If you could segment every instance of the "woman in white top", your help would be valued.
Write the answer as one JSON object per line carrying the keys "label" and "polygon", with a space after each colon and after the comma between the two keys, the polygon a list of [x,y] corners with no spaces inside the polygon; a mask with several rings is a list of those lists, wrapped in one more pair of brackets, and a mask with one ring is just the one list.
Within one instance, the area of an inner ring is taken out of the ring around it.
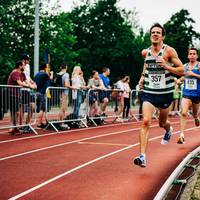
{"label": "woman in white top", "polygon": [[79,112],[81,103],[83,103],[84,99],[84,93],[83,89],[85,89],[87,88],[86,85],[83,75],[83,73],[80,66],[75,66],[73,69],[72,76],[71,81],[72,79],[72,87],[74,88],[72,92],[73,105],[74,107],[73,113],[76,118],[80,117],[79,116]]}
{"label": "woman in white top", "polygon": [[129,114],[130,106],[130,94],[131,90],[129,85],[130,79],[127,75],[124,80],[124,90],[123,97],[124,101],[123,112],[123,118],[126,118],[127,119]]}

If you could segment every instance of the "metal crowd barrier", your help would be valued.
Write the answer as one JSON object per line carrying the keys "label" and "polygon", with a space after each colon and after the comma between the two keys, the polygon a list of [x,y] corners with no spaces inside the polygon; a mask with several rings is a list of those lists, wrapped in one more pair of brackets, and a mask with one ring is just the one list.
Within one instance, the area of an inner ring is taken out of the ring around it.
{"label": "metal crowd barrier", "polygon": [[104,123],[108,123],[110,122],[112,123],[116,121],[121,122],[123,122],[122,116],[123,108],[123,91],[118,89],[112,89],[102,90],[98,89],[98,90],[93,89],[89,89],[87,95],[88,103],[87,101],[88,108],[89,106],[88,113],[88,118],[90,122],[96,126]]}
{"label": "metal crowd barrier", "polygon": [[87,123],[86,119],[87,115],[87,108],[88,110],[87,104],[86,91],[84,90],[77,90],[64,87],[48,87],[46,91],[46,109],[45,113],[48,123],[52,126],[54,130],[58,132],[60,128],[61,129],[64,128],[68,129],[72,127],[74,128],[83,127],[87,127]]}
{"label": "metal crowd barrier", "polygon": [[[134,89],[135,90],[131,90],[131,105],[130,120],[132,119],[136,119],[134,120],[138,121],[142,119],[142,101],[141,97],[142,93],[142,90],[138,90]],[[155,109],[155,111],[153,115],[154,120],[155,119],[158,119],[159,111],[158,109]]]}
{"label": "metal crowd barrier", "polygon": [[140,90],[133,89],[135,90],[131,90],[130,95],[130,120],[133,119],[137,121],[139,121],[142,117],[142,102],[141,97],[142,91]]}
{"label": "metal crowd barrier", "polygon": [[[130,93],[131,100],[131,104],[130,119],[136,119],[134,120],[139,121],[142,117],[142,99],[141,101],[142,90],[137,90],[133,89],[135,90],[131,90],[131,95]],[[179,90],[178,95],[174,101],[175,102],[176,100],[179,101],[175,103],[178,103],[178,110],[175,110],[174,112],[174,106],[172,101],[171,108],[171,113],[170,111],[169,116],[173,116],[171,117],[177,116],[181,117],[180,111],[181,113],[181,106],[180,106],[182,98],[182,92],[180,91]],[[159,114],[159,110],[157,109],[155,109],[153,116],[154,119],[158,119]],[[188,113],[188,116],[190,116],[190,110]],[[175,107],[177,106],[176,104]]]}
{"label": "metal crowd barrier", "polygon": [[32,125],[36,124],[36,109],[35,105],[36,99],[35,94],[31,89],[18,86],[4,85],[0,85],[0,129],[4,129],[19,128],[21,132],[28,132],[33,131],[36,135],[37,133],[32,126]]}

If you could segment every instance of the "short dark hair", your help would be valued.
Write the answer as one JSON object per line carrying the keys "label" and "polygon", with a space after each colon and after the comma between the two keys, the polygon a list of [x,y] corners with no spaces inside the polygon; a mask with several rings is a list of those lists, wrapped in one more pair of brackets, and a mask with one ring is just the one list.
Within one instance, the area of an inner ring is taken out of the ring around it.
{"label": "short dark hair", "polygon": [[92,78],[95,74],[96,73],[99,71],[93,70],[91,74]]}
{"label": "short dark hair", "polygon": [[157,27],[162,29],[162,36],[165,36],[165,31],[164,27],[159,24],[160,23],[156,23],[152,25],[150,29],[150,35],[152,30],[154,27]]}
{"label": "short dark hair", "polygon": [[101,70],[104,72],[109,71],[107,70],[111,70],[107,67],[105,67]]}
{"label": "short dark hair", "polygon": [[17,69],[24,64],[23,63],[21,60],[17,61],[15,64],[15,68]]}
{"label": "short dark hair", "polygon": [[67,67],[67,65],[63,63],[60,65],[60,69],[66,69]]}
{"label": "short dark hair", "polygon": [[40,64],[39,70],[46,70],[44,69],[48,66],[46,64],[42,64],[41,66]]}
{"label": "short dark hair", "polygon": [[23,54],[21,58],[21,60],[30,60],[30,58],[28,54]]}
{"label": "short dark hair", "polygon": [[190,49],[189,47],[188,54],[190,50],[192,50],[196,51],[196,52],[198,56],[198,49],[194,47],[191,47]]}

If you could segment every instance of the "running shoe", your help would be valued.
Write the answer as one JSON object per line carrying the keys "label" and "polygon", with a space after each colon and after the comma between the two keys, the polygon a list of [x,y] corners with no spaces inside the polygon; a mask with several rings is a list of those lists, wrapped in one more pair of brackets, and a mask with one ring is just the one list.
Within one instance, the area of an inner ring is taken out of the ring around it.
{"label": "running shoe", "polygon": [[146,167],[146,160],[143,155],[141,155],[139,156],[134,158],[134,164],[139,166],[142,167]]}
{"label": "running shoe", "polygon": [[198,127],[200,125],[200,121],[199,118],[195,118],[195,125]]}
{"label": "running shoe", "polygon": [[174,128],[170,127],[170,130],[164,134],[164,138],[163,136],[161,143],[162,144],[164,145],[169,143],[172,133],[173,129]]}
{"label": "running shoe", "polygon": [[184,140],[185,142],[184,137],[185,136],[180,136],[177,142],[177,144],[184,144]]}

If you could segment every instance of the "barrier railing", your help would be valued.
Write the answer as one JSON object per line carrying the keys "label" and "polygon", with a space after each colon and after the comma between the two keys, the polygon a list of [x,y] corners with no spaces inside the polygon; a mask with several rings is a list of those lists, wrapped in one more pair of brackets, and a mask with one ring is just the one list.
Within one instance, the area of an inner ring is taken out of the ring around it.
{"label": "barrier railing", "polygon": [[109,89],[105,90],[97,89],[99,90],[93,89],[89,89],[87,95],[88,103],[87,101],[88,111],[88,120],[96,126],[105,123],[105,119],[107,123],[111,122],[112,123],[116,121],[122,122],[123,102],[123,91],[118,89]]}
{"label": "barrier railing", "polygon": [[[138,121],[142,118],[142,100],[141,98],[142,94],[142,90],[131,90],[131,94],[130,95],[131,99],[130,104],[131,104],[130,119],[132,119],[132,118]],[[179,116],[179,118],[181,114],[180,113],[181,110],[180,105],[182,97],[182,93],[180,90],[175,97],[174,95],[174,100],[172,102],[169,114],[169,116],[175,117],[173,116]],[[159,109],[155,109],[153,116],[154,119],[158,119],[159,111]],[[190,115],[190,110],[188,113],[189,117]]]}
{"label": "barrier railing", "polygon": [[68,129],[71,127],[77,128],[81,126],[87,127],[86,116],[87,118],[87,104],[86,91],[82,90],[78,90],[62,87],[48,87],[46,91],[46,103],[46,112],[45,112],[48,123],[57,131],[61,128],[61,129],[65,128]]}
{"label": "barrier railing", "polygon": [[35,104],[36,99],[35,94],[33,91],[28,88],[24,88],[17,86],[4,85],[0,85],[0,129],[19,128],[21,132],[26,132],[33,131],[36,135],[37,133],[32,126],[36,123]]}
{"label": "barrier railing", "polygon": [[140,89],[139,91],[134,89],[135,90],[131,90],[130,95],[130,119],[128,120],[135,119],[137,121],[139,121],[142,117],[142,106],[141,95],[142,91]]}
{"label": "barrier railing", "polygon": [[[178,184],[186,184],[188,180],[178,179],[178,177],[186,167],[194,167],[194,166],[190,164],[191,160],[195,158],[196,155],[198,155],[197,159],[198,158],[199,160],[200,147],[197,147],[197,148],[188,154],[177,167],[168,178],[160,189],[159,191],[154,198],[154,200],[160,200],[165,199],[167,194],[172,187],[173,185]],[[179,196],[178,195],[176,199],[178,199]]]}
{"label": "barrier railing", "polygon": [[[96,90],[92,89],[86,90],[78,90],[61,87],[48,87],[46,91],[46,99],[45,106],[46,104],[45,115],[50,125],[55,131],[68,129],[71,127],[75,128],[86,127],[89,125],[95,125],[95,126],[106,123],[122,122],[134,120],[139,121],[142,117],[141,91],[131,90],[129,99],[126,103],[128,102],[128,110],[125,112],[124,103],[125,105],[124,92],[121,90],[116,89],[104,90]],[[28,88],[24,88],[17,86],[0,85],[0,129],[27,127],[36,134],[38,134],[32,126],[36,124],[36,114],[37,106],[36,102],[38,95]],[[156,111],[153,117],[157,119],[157,115]]]}

